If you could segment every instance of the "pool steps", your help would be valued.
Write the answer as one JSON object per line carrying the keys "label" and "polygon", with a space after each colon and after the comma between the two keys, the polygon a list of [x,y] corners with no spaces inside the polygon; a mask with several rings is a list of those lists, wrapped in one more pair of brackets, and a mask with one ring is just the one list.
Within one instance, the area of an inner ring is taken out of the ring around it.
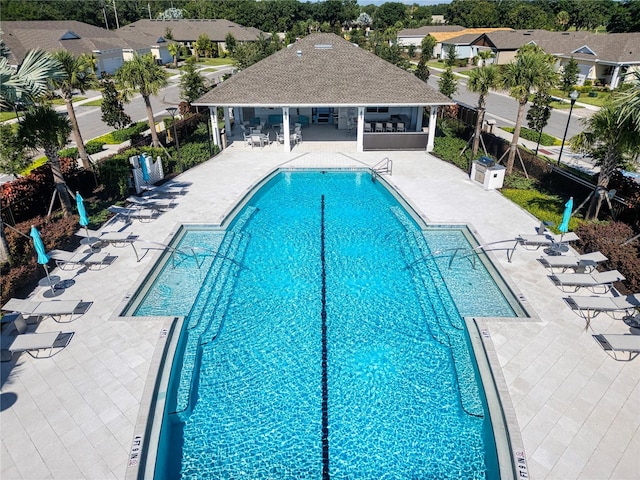
{"label": "pool steps", "polygon": [[249,240],[248,234],[241,232],[245,224],[257,209],[252,207],[247,207],[245,211],[235,224],[232,231],[227,232],[208,271],[201,290],[198,295],[187,318],[186,331],[182,334],[187,335],[184,355],[176,397],[176,407],[174,413],[178,415],[181,421],[186,421],[190,415],[197,396],[194,390],[197,386],[197,380],[203,345],[215,339],[220,331],[225,313],[232,295],[236,280]]}
{"label": "pool steps", "polygon": [[[409,266],[419,300],[429,329],[434,339],[443,345],[447,346],[452,356],[463,410],[471,416],[484,417],[484,410],[477,384],[475,371],[463,325],[463,321],[447,288],[436,261],[436,257],[432,254],[422,232],[408,219],[403,211],[397,207],[390,207],[394,215],[406,230],[405,238],[400,243],[402,252]],[[449,321],[440,321],[443,312]]]}

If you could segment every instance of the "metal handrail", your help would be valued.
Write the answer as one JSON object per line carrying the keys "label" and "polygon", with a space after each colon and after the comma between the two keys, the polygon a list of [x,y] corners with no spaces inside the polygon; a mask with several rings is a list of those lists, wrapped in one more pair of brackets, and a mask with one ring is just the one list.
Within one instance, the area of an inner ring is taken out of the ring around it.
{"label": "metal handrail", "polygon": [[374,182],[377,176],[385,174],[392,175],[393,161],[387,157],[385,157],[377,163],[371,168],[373,173],[372,178]]}

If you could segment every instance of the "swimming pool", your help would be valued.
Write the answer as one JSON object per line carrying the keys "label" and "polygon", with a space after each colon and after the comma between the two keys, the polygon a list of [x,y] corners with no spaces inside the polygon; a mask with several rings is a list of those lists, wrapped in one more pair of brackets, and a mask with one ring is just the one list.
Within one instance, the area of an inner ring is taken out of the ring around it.
{"label": "swimming pool", "polygon": [[251,198],[227,230],[211,228],[184,231],[163,272],[135,305],[136,315],[182,315],[186,317],[172,373],[154,478],[391,478],[496,478],[496,456],[489,417],[462,316],[518,316],[516,303],[504,297],[482,262],[473,261],[467,236],[461,228],[421,229],[390,193],[365,172],[287,172],[276,175]]}

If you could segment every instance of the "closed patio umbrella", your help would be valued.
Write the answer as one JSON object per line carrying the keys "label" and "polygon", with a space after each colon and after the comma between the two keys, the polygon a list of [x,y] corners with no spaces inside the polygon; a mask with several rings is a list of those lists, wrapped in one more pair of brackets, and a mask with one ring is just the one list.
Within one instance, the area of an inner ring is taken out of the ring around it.
{"label": "closed patio umbrella", "polygon": [[150,179],[146,158],[144,155],[139,155],[139,157],[138,157],[141,170],[142,170],[142,175],[144,182],[149,183]]}
{"label": "closed patio umbrella", "polygon": [[39,264],[43,265],[48,281],[48,285],[51,289],[52,293],[54,293],[54,282],[49,275],[48,269],[47,265],[50,259],[47,253],[39,232],[36,227],[32,225],[30,235],[33,241],[34,247],[38,256],[37,260]]}
{"label": "closed patio umbrella", "polygon": [[91,246],[95,242],[98,240],[94,237],[91,237],[87,228],[89,221],[84,204],[82,196],[77,191],[75,196],[78,213],[80,218],[78,223],[85,228],[86,236],[86,240],[83,240],[82,243],[87,243]]}
{"label": "closed patio umbrella", "polygon": [[570,197],[568,201],[566,202],[562,220],[561,224],[558,227],[558,229],[561,233],[561,241],[564,234],[568,232],[569,228],[569,222],[572,214],[573,204],[573,197]]}

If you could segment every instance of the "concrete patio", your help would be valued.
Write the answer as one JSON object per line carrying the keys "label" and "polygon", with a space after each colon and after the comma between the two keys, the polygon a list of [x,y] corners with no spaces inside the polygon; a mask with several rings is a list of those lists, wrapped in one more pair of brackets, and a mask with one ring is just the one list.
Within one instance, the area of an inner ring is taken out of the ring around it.
{"label": "concrete patio", "polygon": [[[40,322],[36,331],[75,331],[75,335],[66,349],[50,359],[34,359],[24,354],[2,364],[2,411],[0,415],[2,434],[1,479],[124,479],[141,398],[155,348],[165,322],[146,320],[113,320],[114,310],[159,252],[151,248],[138,263],[131,247],[103,249],[118,257],[112,265],[99,270],[56,271],[51,273],[75,282],[57,298],[93,301],[89,311],[69,324],[59,324],[48,318]],[[509,264],[503,251],[494,253],[502,268],[522,294],[533,318],[485,322],[507,385],[522,436],[530,479],[637,479],[640,466],[640,360],[618,363],[605,354],[592,338],[592,333],[629,333],[629,329],[623,322],[601,315],[591,321],[593,331],[585,329],[585,321],[568,308],[561,293],[548,278],[549,272],[536,260],[542,253],[518,249]],[[286,155],[274,145],[260,149],[234,142],[216,158],[184,173],[174,180],[187,185],[187,193],[177,199],[177,205],[150,223],[134,222],[128,229],[145,240],[163,242],[179,223],[217,223],[250,188],[277,166],[337,167],[372,166],[385,156],[393,159],[393,174],[388,180],[410,201],[427,221],[437,223],[469,223],[483,243],[515,238],[519,233],[534,233],[539,221],[500,195],[471,182],[464,172],[423,152],[391,152],[355,153],[355,142],[346,140],[326,143],[305,140]],[[47,289],[40,286],[31,297],[43,300]],[[117,221],[114,228],[125,227]]]}

